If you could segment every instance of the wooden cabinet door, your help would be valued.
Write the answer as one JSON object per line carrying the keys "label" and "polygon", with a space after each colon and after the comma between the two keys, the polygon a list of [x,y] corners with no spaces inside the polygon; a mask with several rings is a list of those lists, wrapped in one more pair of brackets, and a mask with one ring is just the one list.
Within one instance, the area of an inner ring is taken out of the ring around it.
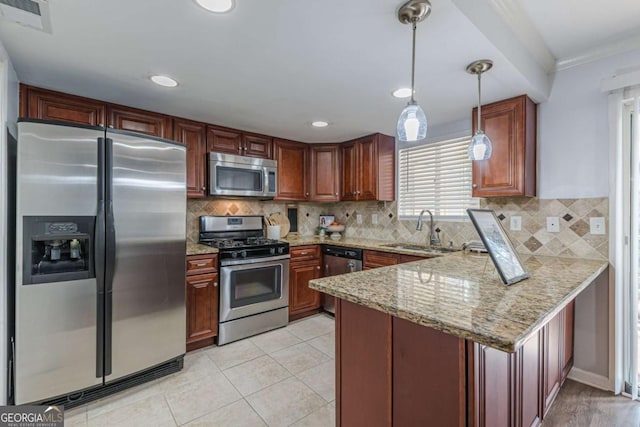
{"label": "wooden cabinet door", "polygon": [[310,175],[310,201],[324,202],[339,201],[340,197],[339,175],[340,171],[339,160],[340,150],[338,145],[310,145],[310,163],[309,167]]}
{"label": "wooden cabinet door", "polygon": [[470,343],[473,348],[473,356],[472,367],[474,374],[474,383],[475,395],[473,395],[474,413],[475,422],[471,424],[479,427],[509,427],[515,425],[515,396],[514,392],[515,384],[515,354],[500,351],[475,343]]}
{"label": "wooden cabinet door", "polygon": [[206,274],[190,276],[186,277],[187,295],[186,307],[187,309],[187,344],[203,339],[217,336],[218,332],[218,273],[211,274]]}
{"label": "wooden cabinet door", "polygon": [[557,395],[560,389],[562,377],[562,340],[561,333],[562,335],[563,312],[553,318],[543,329],[544,340],[543,343],[544,346],[543,351],[544,360],[543,369],[543,378],[544,388],[543,386],[544,409],[543,413],[546,414]]}
{"label": "wooden cabinet door", "polygon": [[[473,161],[473,189],[472,193],[474,197],[511,196],[535,196],[536,167],[535,163],[536,137],[536,106],[526,95],[510,99],[483,106],[482,111],[482,128],[491,141],[493,149],[490,160]],[[477,115],[474,108],[473,119],[473,130],[477,129]]]}
{"label": "wooden cabinet door", "polygon": [[161,114],[117,105],[109,104],[107,108],[108,121],[108,125],[113,128],[123,130],[169,139],[173,139],[172,124],[172,117]]}
{"label": "wooden cabinet door", "polygon": [[202,198],[206,196],[206,124],[176,118],[174,122],[174,134],[173,139],[186,145],[187,152],[186,157],[187,165],[187,198]]}
{"label": "wooden cabinet door", "polygon": [[539,332],[527,340],[517,353],[517,366],[518,372],[516,377],[517,387],[517,397],[516,416],[519,422],[518,426],[525,427],[536,427],[540,425],[542,421],[542,404],[541,400],[542,384],[542,333]]}
{"label": "wooden cabinet door", "polygon": [[288,200],[305,201],[309,199],[308,178],[306,173],[308,162],[308,154],[309,150],[307,144],[291,141],[276,139],[274,142],[274,158],[278,163],[278,183],[276,200]]}
{"label": "wooden cabinet door", "polygon": [[207,131],[207,152],[216,152],[239,155],[243,155],[242,144],[242,133],[228,129],[224,129],[208,126]]}
{"label": "wooden cabinet door", "polygon": [[316,310],[320,308],[320,292],[310,289],[308,285],[309,281],[320,277],[320,260],[316,260],[308,263],[294,263],[290,264],[289,284],[289,312],[290,316],[307,311]]}
{"label": "wooden cabinet door", "polygon": [[378,165],[376,137],[372,136],[358,140],[358,160],[359,172],[357,178],[358,183],[356,192],[358,200],[377,200],[377,184],[378,179],[377,172],[377,163]]}
{"label": "wooden cabinet door", "polygon": [[246,156],[270,159],[273,157],[272,152],[272,138],[270,137],[258,135],[243,134],[242,141],[242,154]]}
{"label": "wooden cabinet door", "polygon": [[46,120],[59,121],[74,123],[93,126],[105,126],[106,122],[106,104],[102,102],[94,100],[42,89],[21,85],[20,89],[21,95],[20,115],[23,117]]}
{"label": "wooden cabinet door", "polygon": [[563,332],[562,336],[563,340],[562,359],[562,366],[563,367],[562,378],[563,382],[566,378],[573,365],[574,331],[575,301],[575,300],[566,305],[568,306],[563,311]]}
{"label": "wooden cabinet door", "polygon": [[358,199],[356,193],[357,187],[358,165],[357,145],[355,141],[347,143],[341,144],[341,155],[342,165],[341,184],[340,199],[344,201],[353,201]]}

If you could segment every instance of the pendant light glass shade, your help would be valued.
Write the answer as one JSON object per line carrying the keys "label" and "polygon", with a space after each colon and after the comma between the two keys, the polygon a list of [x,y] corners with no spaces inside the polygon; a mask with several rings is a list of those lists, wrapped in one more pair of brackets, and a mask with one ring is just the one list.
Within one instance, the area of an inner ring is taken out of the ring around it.
{"label": "pendant light glass shade", "polygon": [[416,103],[409,102],[400,115],[397,124],[397,136],[399,141],[408,142],[416,141],[424,139],[427,133],[427,119],[421,107]]}
{"label": "pendant light glass shade", "polygon": [[472,138],[470,144],[468,148],[468,155],[469,159],[474,160],[486,160],[490,158],[492,153],[492,144],[490,140],[486,134],[482,130],[478,130]]}

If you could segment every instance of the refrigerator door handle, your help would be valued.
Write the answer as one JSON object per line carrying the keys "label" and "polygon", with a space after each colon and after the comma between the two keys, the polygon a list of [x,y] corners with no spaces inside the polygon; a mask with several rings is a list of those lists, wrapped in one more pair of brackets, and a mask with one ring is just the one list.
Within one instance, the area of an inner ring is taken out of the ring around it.
{"label": "refrigerator door handle", "polygon": [[104,376],[110,375],[112,370],[112,359],[111,355],[112,349],[112,299],[113,281],[115,270],[116,242],[116,234],[113,207],[113,140],[106,137],[105,152],[105,207],[106,213],[105,254],[105,266],[104,325]]}
{"label": "refrigerator door handle", "polygon": [[97,308],[96,312],[97,316],[96,353],[96,378],[100,378],[104,376],[104,305],[105,279],[105,220],[104,197],[105,189],[104,185],[105,177],[105,139],[101,137],[98,140],[97,177],[97,213],[95,222],[94,241],[94,264],[97,287]]}

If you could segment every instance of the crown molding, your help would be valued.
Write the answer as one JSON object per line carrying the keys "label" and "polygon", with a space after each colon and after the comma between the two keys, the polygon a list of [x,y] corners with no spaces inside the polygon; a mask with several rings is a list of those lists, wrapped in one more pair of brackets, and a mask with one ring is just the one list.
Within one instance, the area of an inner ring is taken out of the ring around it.
{"label": "crown molding", "polygon": [[556,63],[555,71],[559,71],[564,70],[618,54],[638,49],[640,49],[640,31],[620,39],[610,41],[576,55],[560,59]]}

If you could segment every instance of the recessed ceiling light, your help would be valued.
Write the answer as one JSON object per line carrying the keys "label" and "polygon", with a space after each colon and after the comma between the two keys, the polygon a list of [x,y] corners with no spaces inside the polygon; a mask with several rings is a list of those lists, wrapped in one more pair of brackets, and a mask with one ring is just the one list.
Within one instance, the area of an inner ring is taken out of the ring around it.
{"label": "recessed ceiling light", "polygon": [[150,80],[159,85],[166,87],[175,87],[179,84],[178,83],[177,81],[167,76],[158,75],[154,75],[150,77]]}
{"label": "recessed ceiling light", "polygon": [[315,121],[311,123],[312,125],[313,126],[319,128],[327,127],[329,123],[325,121]]}
{"label": "recessed ceiling light", "polygon": [[234,8],[235,4],[234,0],[195,0],[196,3],[203,8],[211,12],[218,13],[225,13],[230,11]]}
{"label": "recessed ceiling light", "polygon": [[411,92],[412,92],[411,88],[400,88],[392,92],[392,95],[397,98],[407,98],[411,96]]}

